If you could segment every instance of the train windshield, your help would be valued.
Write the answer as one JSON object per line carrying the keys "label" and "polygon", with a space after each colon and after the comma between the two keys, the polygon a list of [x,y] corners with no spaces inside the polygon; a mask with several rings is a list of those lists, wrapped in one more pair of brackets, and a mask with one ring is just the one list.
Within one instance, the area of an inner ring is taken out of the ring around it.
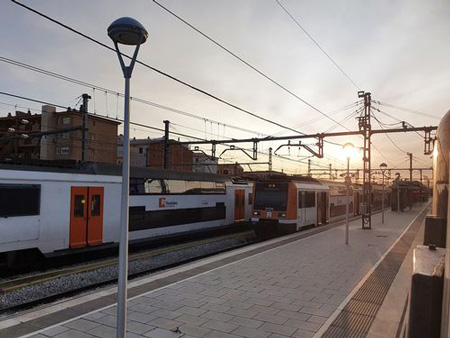
{"label": "train windshield", "polygon": [[288,191],[288,183],[256,183],[255,190],[254,209],[259,210],[263,209],[270,208],[277,211],[285,211],[287,207]]}

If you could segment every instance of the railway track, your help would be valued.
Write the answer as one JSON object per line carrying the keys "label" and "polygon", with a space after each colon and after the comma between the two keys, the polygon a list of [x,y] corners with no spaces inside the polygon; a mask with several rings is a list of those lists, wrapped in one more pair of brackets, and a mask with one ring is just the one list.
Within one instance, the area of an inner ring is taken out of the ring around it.
{"label": "railway track", "polygon": [[[57,280],[69,279],[74,276],[81,276],[85,274],[95,273],[109,268],[114,270],[118,264],[118,260],[116,257],[93,262],[80,264],[76,266],[37,273],[4,280],[0,282],[0,310],[1,312],[21,309],[52,301],[60,298],[70,296],[91,289],[108,284],[116,282],[117,276],[107,275],[104,280],[95,282],[91,285],[81,285],[77,288],[69,290],[62,288],[59,292],[33,299],[25,300],[19,304],[15,304],[11,306],[5,305],[5,300],[11,296],[27,289],[41,287],[45,289],[47,284],[51,284]],[[130,266],[134,262],[145,262],[150,261],[168,254],[181,253],[181,256],[185,256],[183,253],[217,243],[229,241],[236,244],[223,247],[215,251],[208,251],[204,254],[193,256],[186,255],[185,259],[176,260],[155,268],[132,272],[129,273],[129,277],[133,278],[159,270],[178,265],[186,262],[205,257],[255,242],[255,235],[253,231],[245,231],[238,233],[218,236],[207,239],[203,239],[142,252],[130,254],[129,259]]]}

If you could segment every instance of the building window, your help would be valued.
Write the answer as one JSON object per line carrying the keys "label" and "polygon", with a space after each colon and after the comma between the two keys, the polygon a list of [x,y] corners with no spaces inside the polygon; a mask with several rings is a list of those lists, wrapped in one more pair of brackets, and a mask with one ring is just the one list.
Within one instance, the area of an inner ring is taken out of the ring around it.
{"label": "building window", "polygon": [[142,154],[143,152],[143,148],[140,147],[139,149],[139,153]]}
{"label": "building window", "polygon": [[95,140],[95,134],[93,133],[89,133],[90,140]]}
{"label": "building window", "polygon": [[224,169],[223,172],[223,174],[228,174],[229,173],[228,169]]}
{"label": "building window", "polygon": [[60,150],[60,154],[63,155],[69,155],[70,151],[70,148],[68,147],[61,147]]}
{"label": "building window", "polygon": [[70,137],[70,133],[68,132],[63,132],[61,135],[62,139],[69,139]]}
{"label": "building window", "polygon": [[70,124],[70,117],[62,117],[62,124]]}
{"label": "building window", "polygon": [[56,148],[56,154],[59,155],[60,155],[60,148],[58,148],[60,147]]}

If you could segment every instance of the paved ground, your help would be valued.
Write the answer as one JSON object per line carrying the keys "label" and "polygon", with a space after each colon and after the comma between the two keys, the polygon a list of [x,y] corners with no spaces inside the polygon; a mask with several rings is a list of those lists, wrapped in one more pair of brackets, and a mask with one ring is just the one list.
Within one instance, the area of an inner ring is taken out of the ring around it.
{"label": "paved ground", "polygon": [[[128,323],[128,338],[147,337],[271,337],[312,337],[324,331],[323,326],[332,315],[336,316],[337,309],[420,212],[424,206],[419,206],[402,214],[386,212],[384,225],[380,224],[381,214],[373,216],[372,230],[362,230],[360,219],[351,222],[350,245],[344,245],[344,225],[325,232],[290,243],[189,278],[134,298],[129,302]],[[116,307],[111,306],[64,323],[26,336],[36,338],[70,338],[115,337]],[[2,333],[0,321],[0,338]]]}

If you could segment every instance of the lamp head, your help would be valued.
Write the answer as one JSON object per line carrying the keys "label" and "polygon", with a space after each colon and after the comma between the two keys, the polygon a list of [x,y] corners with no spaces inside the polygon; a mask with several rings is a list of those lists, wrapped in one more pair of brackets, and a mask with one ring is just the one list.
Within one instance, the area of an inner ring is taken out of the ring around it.
{"label": "lamp head", "polygon": [[349,142],[346,142],[342,147],[343,150],[347,158],[350,158],[355,155],[355,148],[353,144]]}
{"label": "lamp head", "polygon": [[118,19],[111,23],[107,30],[109,37],[116,43],[127,45],[137,45],[145,43],[148,37],[148,33],[141,23],[134,19],[129,17],[123,17]]}

